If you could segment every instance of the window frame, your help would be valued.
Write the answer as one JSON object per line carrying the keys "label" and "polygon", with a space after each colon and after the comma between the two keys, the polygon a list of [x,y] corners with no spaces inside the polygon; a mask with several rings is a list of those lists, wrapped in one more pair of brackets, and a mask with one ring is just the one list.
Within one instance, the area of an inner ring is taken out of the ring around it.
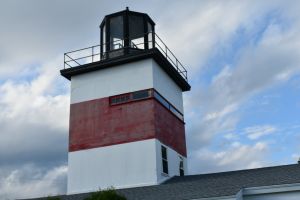
{"label": "window frame", "polygon": [[[135,101],[137,101],[153,98],[152,91],[151,89],[147,89],[145,90],[141,90],[128,93],[120,94],[121,95],[110,96],[109,98],[109,102],[110,106],[118,105]],[[148,92],[148,96],[146,96],[139,98],[134,98],[134,94],[137,93],[142,92],[146,92],[144,91]],[[121,101],[117,102],[116,99],[120,98],[124,97],[125,97],[124,101]]]}
{"label": "window frame", "polygon": [[180,159],[179,164],[179,174],[180,176],[184,176],[185,174],[184,165],[184,161],[182,157],[180,155],[179,157],[179,161]]}
{"label": "window frame", "polygon": [[[167,174],[168,176],[169,172],[168,157],[168,148],[162,145],[161,146],[161,151],[162,167],[162,172],[163,174]],[[164,156],[165,154],[165,158]]]}

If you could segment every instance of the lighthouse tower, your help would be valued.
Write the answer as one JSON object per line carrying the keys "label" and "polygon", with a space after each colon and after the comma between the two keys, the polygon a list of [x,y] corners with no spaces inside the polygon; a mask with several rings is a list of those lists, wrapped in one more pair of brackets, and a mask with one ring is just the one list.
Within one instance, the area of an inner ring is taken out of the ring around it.
{"label": "lighthouse tower", "polygon": [[71,95],[69,141],[68,166],[68,194],[93,191],[109,187],[124,188],[159,184],[173,176],[182,176],[187,173],[185,129],[182,93],[191,89],[187,81],[187,71],[164,43],[155,33],[155,24],[147,14],[127,10],[105,16],[100,26],[100,45],[65,53],[65,67],[60,73],[71,82]]}

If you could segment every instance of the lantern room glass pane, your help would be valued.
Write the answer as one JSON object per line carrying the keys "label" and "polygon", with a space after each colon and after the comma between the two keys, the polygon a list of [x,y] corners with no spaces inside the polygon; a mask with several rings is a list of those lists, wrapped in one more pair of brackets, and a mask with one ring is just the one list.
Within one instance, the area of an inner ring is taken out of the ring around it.
{"label": "lantern room glass pane", "polygon": [[103,50],[103,55],[106,51],[106,26],[104,23],[102,30],[102,45],[101,43]]}
{"label": "lantern room glass pane", "polygon": [[144,29],[143,16],[139,16],[131,15],[129,17],[129,35],[130,47],[134,48],[143,49],[144,49]]}
{"label": "lantern room glass pane", "polygon": [[124,44],[124,40],[123,23],[123,16],[118,16],[110,18],[110,50],[119,49],[119,48],[123,48]]}
{"label": "lantern room glass pane", "polygon": [[147,23],[148,38],[148,46],[150,49],[153,48],[153,36],[151,36],[155,33],[153,33],[153,29],[152,25],[148,22]]}

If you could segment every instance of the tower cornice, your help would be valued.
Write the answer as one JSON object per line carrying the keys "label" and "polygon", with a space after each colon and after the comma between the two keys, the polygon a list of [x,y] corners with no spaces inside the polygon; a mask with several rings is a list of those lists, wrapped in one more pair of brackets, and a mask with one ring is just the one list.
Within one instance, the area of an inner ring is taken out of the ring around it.
{"label": "tower cornice", "polygon": [[159,65],[174,81],[182,90],[183,91],[188,91],[192,88],[189,84],[179,73],[173,66],[157,48],[152,48],[154,49],[145,50],[110,59],[105,60],[101,60],[96,62],[86,64],[75,67],[63,69],[60,71],[62,76],[63,76],[69,80],[71,80],[72,75],[73,76],[82,74],[98,70],[106,69],[107,68],[120,66],[123,64],[130,63],[141,60],[145,59],[150,58],[154,59]]}

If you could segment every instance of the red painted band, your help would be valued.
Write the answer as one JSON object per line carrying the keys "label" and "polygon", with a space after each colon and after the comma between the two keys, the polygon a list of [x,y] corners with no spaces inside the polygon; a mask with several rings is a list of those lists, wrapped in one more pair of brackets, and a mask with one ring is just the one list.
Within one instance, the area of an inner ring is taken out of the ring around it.
{"label": "red painted band", "polygon": [[109,98],[104,98],[73,104],[71,105],[70,114],[70,126],[69,149],[70,152],[79,150],[88,149],[143,140],[154,138],[159,140],[166,145],[169,146],[182,155],[186,157],[186,149],[184,123],[171,113],[154,99],[149,99],[112,106],[109,105]]}

